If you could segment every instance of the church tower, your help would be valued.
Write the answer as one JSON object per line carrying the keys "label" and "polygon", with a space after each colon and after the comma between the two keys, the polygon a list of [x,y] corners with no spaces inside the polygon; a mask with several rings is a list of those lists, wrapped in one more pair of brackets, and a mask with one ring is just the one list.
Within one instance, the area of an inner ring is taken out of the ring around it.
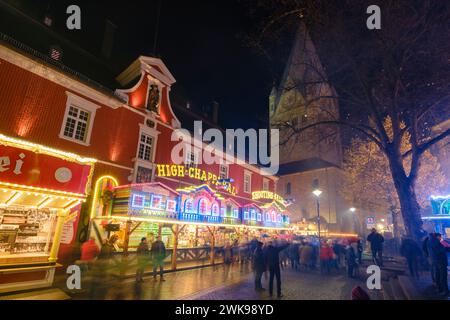
{"label": "church tower", "polygon": [[280,163],[284,164],[299,160],[314,159],[323,160],[340,167],[342,160],[342,151],[339,128],[333,125],[316,127],[307,130],[300,134],[287,139],[294,134],[292,128],[301,128],[318,121],[339,120],[339,107],[335,90],[328,83],[326,74],[318,56],[314,45],[304,25],[302,23],[297,31],[291,52],[282,78],[278,88],[273,88],[269,100],[270,110],[269,114],[271,127],[280,129],[280,142],[284,142],[280,147]]}
{"label": "church tower", "polygon": [[312,194],[312,185],[317,181],[323,193],[321,199],[321,216],[327,223],[330,230],[342,230],[342,222],[339,216],[346,206],[338,192],[342,175],[342,147],[339,127],[334,125],[322,125],[311,128],[297,134],[294,129],[299,129],[320,121],[339,120],[339,108],[336,91],[328,82],[325,72],[312,41],[305,26],[301,23],[296,33],[291,51],[280,83],[278,88],[273,88],[269,98],[269,113],[271,129],[280,129],[280,167],[279,174],[280,178],[277,188],[278,193],[294,201],[291,207],[294,221],[305,219],[315,221],[317,215],[314,196]]}

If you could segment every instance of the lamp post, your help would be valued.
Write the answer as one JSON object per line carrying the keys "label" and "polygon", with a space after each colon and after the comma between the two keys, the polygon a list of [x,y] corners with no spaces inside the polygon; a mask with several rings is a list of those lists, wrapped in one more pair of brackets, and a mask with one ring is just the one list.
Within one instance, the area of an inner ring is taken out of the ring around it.
{"label": "lamp post", "polygon": [[321,240],[320,227],[320,207],[319,198],[322,193],[322,192],[319,188],[315,188],[317,189],[313,190],[313,193],[316,197],[317,215],[318,236],[319,244],[319,255],[320,253]]}

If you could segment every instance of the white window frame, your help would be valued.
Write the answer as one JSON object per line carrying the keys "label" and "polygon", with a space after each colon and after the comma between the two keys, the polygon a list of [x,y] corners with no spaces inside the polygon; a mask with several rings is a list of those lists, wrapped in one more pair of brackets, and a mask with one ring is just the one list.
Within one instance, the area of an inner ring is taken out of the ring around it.
{"label": "white window frame", "polygon": [[[101,107],[86,99],[76,95],[70,92],[66,91],[67,98],[65,111],[59,135],[59,138],[73,142],[79,144],[86,146],[90,146],[90,142],[94,123],[96,112]],[[66,124],[69,114],[70,107],[77,108],[89,113],[89,119],[88,119],[86,132],[85,141],[82,141],[74,138],[68,137],[64,135]]]}
{"label": "white window frame", "polygon": [[[246,170],[244,173],[243,189],[244,193],[251,194],[252,187],[251,182],[252,184],[252,176],[251,172]],[[248,189],[246,189],[246,179],[248,176]]]}
{"label": "white window frame", "polygon": [[[192,150],[187,152],[184,162],[186,168],[198,168],[199,160],[199,154],[196,149],[194,149]],[[194,157],[194,159],[192,163],[191,155],[195,156]]]}
{"label": "white window frame", "polygon": [[[137,176],[138,167],[140,166],[152,170],[152,177],[151,181],[154,181],[155,170],[155,166],[154,164],[156,155],[156,151],[158,140],[158,136],[161,133],[154,128],[150,128],[144,124],[139,124],[140,128],[136,150],[134,173],[133,182],[136,182]],[[153,139],[152,153],[151,157],[151,161],[143,160],[139,158],[139,153],[140,141],[142,133],[151,136]]]}
{"label": "white window frame", "polygon": [[269,191],[270,187],[270,183],[269,179],[265,178],[263,178],[263,185],[262,187],[263,191]]}

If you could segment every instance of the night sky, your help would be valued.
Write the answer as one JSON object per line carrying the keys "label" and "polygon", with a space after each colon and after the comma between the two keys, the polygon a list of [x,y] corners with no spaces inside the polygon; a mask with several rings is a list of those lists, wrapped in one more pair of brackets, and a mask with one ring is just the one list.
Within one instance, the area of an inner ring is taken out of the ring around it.
{"label": "night sky", "polygon": [[[52,30],[97,57],[101,57],[100,51],[106,17],[117,26],[112,59],[106,64],[115,76],[140,55],[158,56],[163,60],[177,80],[172,92],[181,92],[195,104],[200,107],[208,107],[214,100],[220,103],[219,123],[226,128],[266,127],[267,123],[268,98],[273,82],[273,76],[269,63],[252,48],[246,45],[245,36],[253,27],[244,4],[236,0],[210,1],[186,1],[162,0],[156,55],[153,49],[159,0],[137,1],[120,1],[12,0],[6,0],[11,4],[42,24],[44,16],[50,12],[54,22]],[[82,31],[68,31],[65,27],[67,15],[65,11],[69,4],[78,4],[82,11]],[[39,40],[28,38],[36,44],[19,39],[36,49]],[[17,26],[11,31],[13,37],[21,37],[13,33],[21,26]],[[25,35],[32,29],[23,27]],[[70,65],[67,53],[64,63]],[[74,69],[83,72],[78,66],[74,65]]]}

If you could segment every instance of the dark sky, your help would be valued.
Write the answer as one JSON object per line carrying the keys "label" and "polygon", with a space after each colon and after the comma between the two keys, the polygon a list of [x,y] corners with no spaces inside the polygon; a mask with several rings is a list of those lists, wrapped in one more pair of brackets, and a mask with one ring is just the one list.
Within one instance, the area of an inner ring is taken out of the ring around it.
{"label": "dark sky", "polygon": [[[214,99],[220,103],[220,124],[227,128],[244,128],[266,126],[259,120],[266,120],[268,107],[268,97],[273,82],[268,62],[246,45],[243,37],[252,27],[245,5],[235,0],[208,1],[204,0],[188,1],[162,0],[156,56],[161,57],[177,80],[172,91],[182,90],[188,97],[201,106],[209,106]],[[111,19],[117,26],[113,56],[113,61],[108,63],[114,74],[118,73],[140,55],[154,55],[153,51],[156,22],[159,0],[104,1],[100,0],[79,1],[53,0],[5,0],[41,23],[46,13],[50,12],[54,20],[53,30],[99,58],[105,21],[105,17]],[[78,4],[82,11],[82,31],[68,31],[65,27],[67,15],[65,11],[68,4]],[[70,63],[67,54],[65,63]],[[23,33],[28,33],[25,27]],[[14,32],[20,27],[16,26]]]}

